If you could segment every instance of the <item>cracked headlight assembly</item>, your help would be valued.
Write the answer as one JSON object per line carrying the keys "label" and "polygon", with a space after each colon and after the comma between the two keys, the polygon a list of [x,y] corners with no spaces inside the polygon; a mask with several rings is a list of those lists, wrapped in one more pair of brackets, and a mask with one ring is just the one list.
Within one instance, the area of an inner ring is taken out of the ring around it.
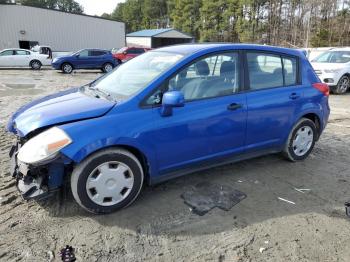
{"label": "cracked headlight assembly", "polygon": [[20,149],[17,156],[20,161],[29,164],[35,164],[47,160],[49,160],[55,157],[61,149],[72,143],[71,138],[61,129],[57,127],[53,127],[45,131],[32,138],[23,145]]}

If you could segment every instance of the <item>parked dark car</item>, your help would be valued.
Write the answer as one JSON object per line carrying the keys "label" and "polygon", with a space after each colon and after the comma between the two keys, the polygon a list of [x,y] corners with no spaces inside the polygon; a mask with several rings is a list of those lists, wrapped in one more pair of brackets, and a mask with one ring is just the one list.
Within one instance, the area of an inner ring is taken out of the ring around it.
{"label": "parked dark car", "polygon": [[70,55],[58,57],[52,61],[52,67],[57,70],[62,70],[62,72],[67,74],[72,73],[73,70],[78,69],[100,69],[106,73],[112,71],[118,64],[117,60],[113,56],[111,52],[107,50],[97,49],[84,49]]}
{"label": "parked dark car", "polygon": [[171,46],[150,51],[133,59],[88,85],[42,98],[20,108],[10,119],[7,130],[17,136],[16,142],[9,153],[12,161],[10,174],[16,179],[20,191],[25,199],[42,198],[62,187],[69,178],[74,199],[86,210],[96,213],[108,213],[127,206],[137,198],[145,182],[152,185],[179,176],[206,168],[273,153],[282,153],[289,161],[300,161],[307,158],[326,126],[330,112],[328,101],[329,87],[318,78],[304,54],[297,50],[267,46],[236,44],[195,44]]}
{"label": "parked dark car", "polygon": [[148,48],[138,47],[124,47],[120,49],[115,51],[116,50],[112,50],[112,53],[115,58],[118,62],[119,63],[125,62],[142,54],[152,49]]}

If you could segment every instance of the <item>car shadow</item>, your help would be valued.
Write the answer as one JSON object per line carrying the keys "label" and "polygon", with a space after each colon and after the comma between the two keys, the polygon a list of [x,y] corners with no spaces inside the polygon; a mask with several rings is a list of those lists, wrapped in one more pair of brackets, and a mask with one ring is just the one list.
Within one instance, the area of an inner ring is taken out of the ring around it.
{"label": "car shadow", "polygon": [[[80,219],[87,217],[106,227],[117,227],[126,228],[136,232],[144,232],[157,235],[166,233],[179,234],[204,234],[225,231],[233,227],[241,228],[273,218],[290,216],[295,214],[320,213],[333,217],[339,217],[346,218],[343,205],[350,195],[348,190],[350,185],[350,168],[347,163],[348,157],[346,153],[350,143],[339,138],[327,133],[323,137],[307,160],[295,163],[284,160],[281,155],[271,155],[219,167],[181,177],[153,187],[146,186],[138,198],[131,206],[113,214],[105,215],[92,215],[80,208],[75,202],[70,192],[65,192],[58,197],[59,201],[52,200],[44,205],[53,217],[76,217]],[[228,211],[215,208],[203,216],[199,216],[191,212],[190,208],[184,202],[181,195],[203,181],[215,184],[228,186],[245,193],[247,197]]]}

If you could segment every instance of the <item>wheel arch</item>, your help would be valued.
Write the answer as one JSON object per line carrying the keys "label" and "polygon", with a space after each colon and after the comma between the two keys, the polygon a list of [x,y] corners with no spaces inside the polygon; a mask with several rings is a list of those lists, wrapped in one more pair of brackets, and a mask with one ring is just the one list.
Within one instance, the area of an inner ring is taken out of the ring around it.
{"label": "wheel arch", "polygon": [[74,70],[75,68],[75,67],[73,63],[69,61],[64,61],[60,64],[60,68],[63,69],[63,65],[66,64],[67,64],[71,65]]}
{"label": "wheel arch", "polygon": [[126,150],[133,154],[139,161],[142,167],[144,174],[145,181],[149,182],[150,172],[150,161],[145,152],[138,147],[134,145],[122,143],[114,143],[116,144],[111,144],[107,146],[103,146],[96,148],[95,149],[88,152],[85,151],[86,154],[82,155],[80,153],[78,158],[78,156],[74,157],[73,161],[76,163],[80,163],[81,162],[92,155],[104,150],[109,149],[117,148]]}

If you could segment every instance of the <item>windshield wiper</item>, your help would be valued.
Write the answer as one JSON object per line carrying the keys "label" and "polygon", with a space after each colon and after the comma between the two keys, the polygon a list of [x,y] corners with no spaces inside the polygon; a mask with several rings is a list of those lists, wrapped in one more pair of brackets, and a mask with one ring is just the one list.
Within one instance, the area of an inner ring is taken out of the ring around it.
{"label": "windshield wiper", "polygon": [[88,89],[92,91],[97,95],[94,97],[99,98],[100,98],[100,95],[96,93],[98,92],[98,93],[102,94],[102,96],[108,99],[109,100],[113,100],[113,99],[110,93],[107,92],[103,90],[98,88],[99,87],[93,87],[89,85],[88,88]]}

